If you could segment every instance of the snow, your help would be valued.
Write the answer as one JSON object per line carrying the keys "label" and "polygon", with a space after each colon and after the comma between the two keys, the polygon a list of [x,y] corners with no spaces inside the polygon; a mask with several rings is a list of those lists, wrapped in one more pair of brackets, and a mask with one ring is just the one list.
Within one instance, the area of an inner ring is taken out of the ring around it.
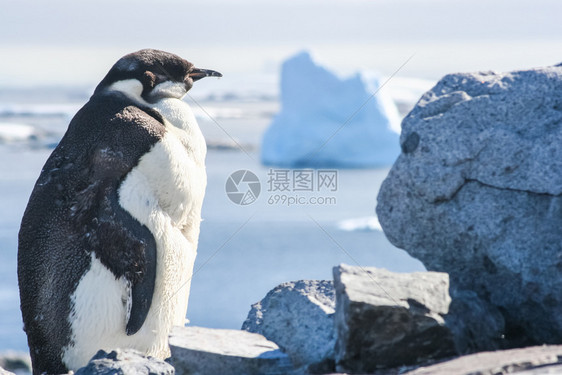
{"label": "snow", "polygon": [[263,164],[284,167],[312,167],[319,168],[328,167],[361,168],[387,166],[392,164],[400,152],[399,143],[400,119],[395,104],[384,88],[378,91],[381,82],[379,76],[370,72],[361,72],[347,78],[340,78],[335,74],[313,62],[309,53],[303,51],[285,61],[282,66],[281,87],[281,112],[276,116],[264,135],[261,156]]}

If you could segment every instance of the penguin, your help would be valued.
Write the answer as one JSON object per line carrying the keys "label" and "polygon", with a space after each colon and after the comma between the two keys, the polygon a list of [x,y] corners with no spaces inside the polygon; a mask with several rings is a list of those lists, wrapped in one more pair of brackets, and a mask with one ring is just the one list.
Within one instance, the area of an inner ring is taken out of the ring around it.
{"label": "penguin", "polygon": [[206,187],[206,143],[190,107],[182,99],[196,81],[205,77],[222,77],[217,71],[198,68],[176,55],[159,50],[145,49],[126,55],[117,61],[98,85],[88,102],[76,113],[63,137],[46,162],[32,192],[21,223],[18,248],[18,277],[22,316],[30,350],[34,374],[60,374],[83,367],[100,349],[133,348],[147,355],[163,359],[169,357],[168,335],[173,324],[184,326],[191,279],[200,229],[201,209]]}

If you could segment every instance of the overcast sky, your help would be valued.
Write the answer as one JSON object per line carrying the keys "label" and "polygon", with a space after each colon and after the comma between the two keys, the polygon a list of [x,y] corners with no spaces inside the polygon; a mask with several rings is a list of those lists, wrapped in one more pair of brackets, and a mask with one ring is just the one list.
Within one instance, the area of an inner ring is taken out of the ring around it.
{"label": "overcast sky", "polygon": [[307,43],[340,42],[403,41],[498,39],[558,39],[562,36],[561,5],[560,0],[538,0],[528,1],[506,0],[382,0],[360,1],[347,0],[251,1],[119,1],[4,1],[0,15],[0,39],[2,43],[10,43],[107,46],[134,43],[156,43],[201,45],[234,43],[247,45],[303,42]]}
{"label": "overcast sky", "polygon": [[256,70],[276,70],[282,58],[301,49],[311,49],[340,67],[378,69],[387,75],[414,52],[416,57],[409,66],[411,75],[439,75],[452,71],[471,69],[507,69],[532,65],[547,65],[562,61],[562,0],[521,1],[517,0],[340,0],[301,0],[292,2],[279,0],[203,1],[198,2],[186,1],[36,1],[0,0],[0,85],[29,84],[49,84],[55,82],[91,82],[87,77],[98,77],[121,55],[142,48],[150,47],[169,50],[196,62],[232,73]]}

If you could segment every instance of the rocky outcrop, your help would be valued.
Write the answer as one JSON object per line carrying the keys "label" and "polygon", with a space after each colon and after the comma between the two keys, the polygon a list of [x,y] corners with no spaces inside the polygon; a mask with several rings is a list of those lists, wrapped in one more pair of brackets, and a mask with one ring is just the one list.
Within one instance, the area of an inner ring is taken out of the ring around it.
{"label": "rocky outcrop", "polygon": [[175,367],[177,374],[224,375],[250,375],[289,374],[294,370],[288,355],[283,353],[276,344],[257,334],[244,331],[203,328],[199,327],[174,327],[169,340],[171,352],[170,363]]}
{"label": "rocky outcrop", "polygon": [[307,371],[314,373],[326,373],[334,370],[334,350],[335,340],[334,327],[335,293],[332,281],[308,280],[283,283],[270,291],[263,300],[253,305],[242,327],[243,330],[260,334],[279,345],[282,350],[290,356],[293,363],[296,367],[305,367]]}
{"label": "rocky outcrop", "polygon": [[506,339],[512,345],[562,342],[562,190],[562,66],[501,74],[493,73],[455,74],[446,76],[431,90],[424,95],[402,124],[401,144],[402,152],[382,185],[378,198],[377,214],[385,233],[391,242],[422,261],[428,270],[450,273],[452,287],[461,290],[470,290],[500,309],[506,320]]}
{"label": "rocky outcrop", "polygon": [[422,367],[406,373],[408,375],[499,375],[508,374],[529,375],[562,374],[562,346],[538,346],[520,349],[516,349],[493,352],[484,352],[461,357],[456,359],[426,367]]}
{"label": "rocky outcrop", "polygon": [[504,326],[503,318],[496,309],[480,299],[474,292],[455,292],[451,299],[448,275],[444,273],[424,272],[405,274],[394,273],[381,269],[341,265],[334,268],[334,281],[303,280],[281,284],[268,293],[263,300],[253,305],[242,329],[262,334],[269,340],[274,341],[290,358],[298,373],[329,373],[335,371],[355,373],[368,373],[380,369],[408,365],[417,365],[440,358],[449,357],[473,351],[498,348]]}
{"label": "rocky outcrop", "polygon": [[128,349],[117,349],[108,353],[101,350],[92,358],[86,366],[76,371],[75,375],[174,375],[174,368],[169,364],[161,360],[151,357],[144,356],[136,350]]}

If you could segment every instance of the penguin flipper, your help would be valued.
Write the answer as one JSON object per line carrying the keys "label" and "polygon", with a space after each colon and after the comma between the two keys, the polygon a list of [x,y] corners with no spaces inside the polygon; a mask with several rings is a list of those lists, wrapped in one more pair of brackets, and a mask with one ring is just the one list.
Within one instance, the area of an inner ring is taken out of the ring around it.
{"label": "penguin flipper", "polygon": [[[127,282],[128,295],[126,303],[127,315],[125,330],[127,335],[133,335],[139,331],[146,319],[151,306],[155,285],[157,262],[157,251],[156,242],[149,229],[131,216],[119,203],[119,189],[117,183],[125,175],[130,168],[128,163],[122,157],[123,152],[113,150],[107,147],[100,149],[93,153],[96,169],[92,174],[91,182],[85,190],[77,194],[76,212],[80,213],[95,210],[98,218],[90,236],[90,248],[94,249],[103,264],[115,274],[116,278],[124,277]],[[98,197],[93,199],[88,197]]]}
{"label": "penguin flipper", "polygon": [[132,335],[138,332],[142,326],[147,316],[152,302],[152,298],[154,290],[156,274],[156,246],[148,246],[145,249],[145,270],[143,278],[132,286],[131,298],[132,302],[131,310],[126,325],[126,332],[128,336]]}
{"label": "penguin flipper", "polygon": [[149,230],[123,212],[116,211],[117,215],[113,216],[112,221],[104,220],[98,233],[97,239],[102,245],[96,249],[102,263],[113,272],[116,278],[124,277],[128,289],[124,302],[127,314],[125,330],[127,335],[132,335],[139,331],[146,319],[152,303],[155,284],[157,264],[157,250],[156,243]]}

